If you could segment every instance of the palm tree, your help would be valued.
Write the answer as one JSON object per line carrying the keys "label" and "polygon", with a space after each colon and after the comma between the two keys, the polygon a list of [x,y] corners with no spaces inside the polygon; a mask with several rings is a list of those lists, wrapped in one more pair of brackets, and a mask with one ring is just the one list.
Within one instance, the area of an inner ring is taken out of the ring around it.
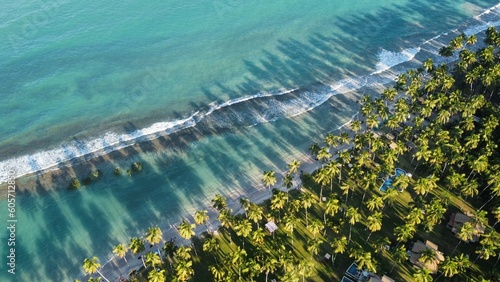
{"label": "palm tree", "polygon": [[176,269],[176,278],[181,281],[186,281],[190,279],[194,273],[194,271],[192,267],[192,261],[181,260],[177,262]]}
{"label": "palm tree", "polygon": [[190,247],[182,246],[176,250],[176,257],[180,260],[182,260],[187,261],[191,259],[191,251],[192,249]]}
{"label": "palm tree", "polygon": [[471,222],[467,222],[463,224],[460,230],[456,235],[460,240],[452,252],[452,254],[453,254],[462,241],[468,242],[468,241],[472,240],[475,233],[475,229]]}
{"label": "palm tree", "polygon": [[162,282],[166,281],[165,270],[160,270],[152,269],[148,274],[148,281],[151,282]]}
{"label": "palm tree", "polygon": [[351,128],[354,133],[358,133],[361,129],[361,121],[357,120],[351,123]]}
{"label": "palm tree", "polygon": [[334,238],[331,244],[332,250],[333,248],[334,255],[332,258],[332,265],[334,264],[337,254],[343,254],[346,250],[348,244],[348,240],[347,237],[343,236],[339,238]]}
{"label": "palm tree", "polygon": [[199,210],[201,211],[196,211],[194,217],[195,222],[199,225],[204,224],[207,230],[208,232],[209,230],[209,229],[207,225],[208,219],[209,221],[208,211],[206,210]]}
{"label": "palm tree", "polygon": [[349,257],[354,258],[357,265],[358,265],[358,269],[365,269],[371,272],[375,273],[376,271],[376,263],[372,257],[372,256],[371,252],[365,252],[361,249],[355,249],[357,250],[352,250],[349,256]]}
{"label": "palm tree", "polygon": [[314,266],[312,262],[310,261],[304,260],[300,262],[299,261],[298,268],[299,273],[302,277],[302,282],[305,282],[305,277],[311,275],[312,269]]}
{"label": "palm tree", "polygon": [[254,281],[253,278],[258,275],[262,272],[260,262],[253,258],[251,258],[244,263],[244,268],[243,272],[246,273],[247,273],[247,280],[249,277],[251,281]]}
{"label": "palm tree", "polygon": [[210,267],[209,265],[209,270],[212,274],[214,277],[216,281],[222,281],[226,275],[226,272],[223,267],[224,266],[212,265]]}
{"label": "palm tree", "polygon": [[433,280],[431,273],[427,268],[420,268],[416,270],[416,271],[412,276],[415,280],[413,281],[418,282],[432,282]]}
{"label": "palm tree", "polygon": [[295,228],[298,224],[298,220],[297,219],[294,215],[290,214],[286,214],[283,219],[284,227],[285,231],[289,232],[290,235],[292,239],[292,246],[293,244],[294,237],[293,234]]}
{"label": "palm tree", "polygon": [[273,185],[275,185],[277,181],[276,179],[275,172],[273,171],[265,171],[263,177],[262,182],[263,180],[264,184],[268,187],[270,194],[271,192],[270,187]]}
{"label": "palm tree", "polygon": [[311,145],[308,149],[312,156],[316,157],[320,149],[319,145],[316,143],[315,143]]}
{"label": "palm tree", "polygon": [[382,220],[383,216],[382,212],[376,212],[371,215],[367,217],[367,227],[370,231],[370,232],[365,242],[367,242],[369,239],[372,233],[377,231],[381,230],[382,226]]}
{"label": "palm tree", "polygon": [[434,66],[433,62],[431,58],[428,58],[423,64],[424,69],[428,72],[430,73],[434,68]]}
{"label": "palm tree", "polygon": [[151,245],[154,245],[159,243],[162,241],[163,235],[161,229],[158,226],[154,227],[149,227],[146,233],[146,238],[147,242]]}
{"label": "palm tree", "polygon": [[181,224],[178,227],[178,231],[181,237],[186,238],[184,239],[189,239],[193,236],[195,235],[194,229],[196,225],[194,224],[190,224],[185,220],[183,220]]}
{"label": "palm tree", "polygon": [[280,220],[280,213],[281,211],[285,206],[288,200],[288,194],[285,193],[281,191],[278,191],[277,193],[272,196],[271,201],[271,206],[270,206],[273,211],[277,211],[278,213],[278,217]]}
{"label": "palm tree", "polygon": [[436,256],[437,256],[437,254],[435,250],[431,248],[426,248],[428,249],[423,250],[420,252],[420,256],[418,260],[424,265],[428,263],[432,263],[437,261],[438,260]]}
{"label": "palm tree", "polygon": [[410,182],[410,178],[404,174],[400,174],[395,177],[394,178],[393,186],[399,188],[398,190],[401,191],[403,191],[409,186]]}
{"label": "palm tree", "polygon": [[203,244],[203,251],[213,255],[216,262],[217,262],[217,259],[215,255],[220,248],[220,247],[217,241],[214,237],[210,237],[205,240]]}
{"label": "palm tree", "polygon": [[399,226],[394,229],[394,234],[396,235],[396,239],[398,242],[398,247],[401,242],[405,242],[409,239],[413,237],[413,236],[416,231],[415,226],[406,224],[405,225]]}
{"label": "palm tree", "polygon": [[[236,231],[237,236],[240,236],[244,238],[247,238],[250,234],[252,230],[252,226],[250,222],[246,219],[242,219],[244,220],[239,220],[234,227],[235,233]],[[244,247],[244,239],[243,241],[243,249]]]}
{"label": "palm tree", "polygon": [[322,240],[318,238],[312,238],[314,239],[309,239],[307,243],[307,249],[310,253],[311,251],[311,260],[313,257],[313,255],[317,255],[318,254],[320,245],[323,243],[323,240]]}
{"label": "palm tree", "polygon": [[459,273],[458,266],[456,262],[448,256],[446,256],[444,261],[440,266],[441,270],[442,270],[445,277],[451,277]]}
{"label": "palm tree", "polygon": [[422,213],[422,209],[418,208],[419,207],[414,207],[407,215],[405,218],[406,219],[406,223],[410,225],[417,225],[421,223],[424,219],[424,214]]}
{"label": "palm tree", "polygon": [[161,260],[160,256],[157,253],[149,252],[145,255],[145,260],[147,265],[151,265],[154,268],[159,265],[160,265],[162,261]]}
{"label": "palm tree", "polygon": [[96,257],[91,258],[93,259],[88,259],[86,258],[83,263],[83,268],[85,272],[85,273],[90,274],[96,273],[97,272],[102,278],[108,282],[110,281],[99,271],[99,269],[101,266],[102,265],[98,262],[98,258]]}
{"label": "palm tree", "polygon": [[291,174],[297,174],[300,167],[301,162],[297,160],[293,160],[287,165],[288,169],[288,173]]}
{"label": "palm tree", "polygon": [[431,203],[427,204],[424,205],[425,211],[425,223],[426,229],[427,231],[431,231],[435,225],[439,223],[442,218],[443,218],[446,211],[446,209],[443,205],[441,199],[436,198],[431,201]]}
{"label": "palm tree", "polygon": [[329,182],[332,182],[327,168],[325,166],[323,167],[322,167],[313,174],[313,180],[318,184],[320,184],[320,192],[319,197],[321,203],[323,187]]}
{"label": "palm tree", "polygon": [[324,222],[325,226],[327,224],[326,220],[326,216],[327,214],[333,217],[338,211],[340,207],[339,202],[339,201],[336,194],[330,194],[325,204],[324,218]]}
{"label": "palm tree", "polygon": [[285,187],[287,190],[287,194],[289,191],[289,190],[293,185],[293,178],[291,174],[288,173],[287,172],[283,178],[282,188],[283,187]]}
{"label": "palm tree", "polygon": [[227,209],[227,205],[226,198],[223,196],[219,194],[216,194],[214,198],[215,199],[212,199],[213,206],[216,210],[220,212],[223,210]]}
{"label": "palm tree", "polygon": [[123,258],[126,262],[128,266],[128,261],[126,259],[126,254],[128,250],[126,244],[121,243],[114,247],[113,252],[118,258]]}
{"label": "palm tree", "polygon": [[398,263],[402,263],[408,259],[408,256],[407,251],[405,245],[395,248],[392,254],[394,261],[390,272],[391,274],[393,270],[397,262]]}
{"label": "palm tree", "polygon": [[313,195],[308,192],[302,192],[300,196],[300,200],[302,204],[302,207],[304,207],[306,216],[306,226],[308,226],[308,207],[309,209],[312,205],[312,204],[316,202],[315,197],[314,199]]}
{"label": "palm tree", "polygon": [[316,219],[312,219],[311,222],[311,223],[307,228],[311,233],[313,236],[313,238],[316,238],[316,235],[323,230],[325,226],[320,220]]}
{"label": "palm tree", "polygon": [[264,239],[266,234],[264,230],[262,229],[257,229],[252,231],[250,237],[251,235],[252,242],[256,245],[261,245],[264,243]]}
{"label": "palm tree", "polygon": [[317,159],[321,161],[321,163],[324,163],[329,160],[332,156],[329,152],[327,147],[324,147],[320,149],[317,154]]}
{"label": "palm tree", "polygon": [[268,281],[268,277],[269,273],[273,273],[275,270],[278,264],[278,262],[274,257],[270,256],[266,256],[263,262],[261,270],[262,269],[266,274],[266,282]]}
{"label": "palm tree", "polygon": [[350,225],[349,231],[349,235],[348,242],[350,242],[351,238],[352,231],[352,227],[353,225],[361,220],[361,215],[356,208],[352,207],[349,207],[347,210],[346,215],[349,221]]}
{"label": "palm tree", "polygon": [[259,221],[262,220],[263,216],[263,212],[261,207],[258,205],[254,204],[250,204],[248,210],[247,216],[249,220],[251,220],[256,223],[258,228],[259,228]]}
{"label": "palm tree", "polygon": [[145,248],[143,239],[141,238],[133,237],[135,238],[131,238],[129,245],[129,249],[131,250],[133,254],[137,254],[143,251],[144,251]]}
{"label": "palm tree", "polygon": [[376,209],[382,209],[384,206],[384,201],[383,197],[379,196],[374,196],[366,202],[366,205],[369,211],[373,211]]}
{"label": "palm tree", "polygon": [[241,249],[238,245],[235,250],[230,254],[230,260],[232,265],[237,267],[238,269],[239,280],[241,280],[241,267],[247,255],[247,252],[243,249]]}

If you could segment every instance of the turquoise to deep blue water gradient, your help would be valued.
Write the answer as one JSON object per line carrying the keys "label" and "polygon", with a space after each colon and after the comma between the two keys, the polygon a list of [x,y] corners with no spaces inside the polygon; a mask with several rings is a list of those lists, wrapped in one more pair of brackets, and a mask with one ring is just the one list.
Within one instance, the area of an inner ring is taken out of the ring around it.
{"label": "turquoise to deep blue water gradient", "polygon": [[[167,149],[161,152],[137,154],[130,159],[145,162],[144,172],[132,178],[107,176],[87,189],[68,191],[64,188],[42,193],[24,192],[17,195],[17,273],[14,277],[5,272],[7,231],[0,233],[1,281],[69,281],[81,275],[81,264],[84,258],[96,255],[104,261],[111,257],[110,251],[114,245],[140,235],[150,226],[157,224],[163,228],[176,222],[187,213],[206,205],[216,192],[230,195],[252,191],[253,176],[269,169],[283,169],[287,162],[305,152],[308,144],[314,139],[346,122],[356,111],[356,100],[339,89],[357,89],[356,83],[374,84],[388,81],[369,75],[411,58],[422,49],[425,41],[454,29],[484,24],[484,20],[471,18],[499,1],[370,1],[366,0],[316,1],[186,1],[174,0],[152,1],[55,1],[22,1],[0,4],[0,134],[0,168],[14,167],[23,173],[48,167],[64,160],[100,149],[110,150],[121,145],[125,146],[150,133],[169,133],[188,126],[202,133],[205,127],[214,128],[214,132],[177,150]],[[0,207],[0,222],[6,222],[6,203],[2,200]],[[497,20],[495,11],[490,17]]]}

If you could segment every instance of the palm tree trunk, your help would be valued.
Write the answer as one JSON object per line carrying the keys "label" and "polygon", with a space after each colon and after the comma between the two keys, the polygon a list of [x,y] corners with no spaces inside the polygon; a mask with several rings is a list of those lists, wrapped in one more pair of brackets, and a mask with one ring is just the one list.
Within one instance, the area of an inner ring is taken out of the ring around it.
{"label": "palm tree trunk", "polygon": [[332,258],[332,266],[333,266],[336,259],[337,253],[335,253],[335,254]]}
{"label": "palm tree trunk", "polygon": [[480,211],[491,201],[495,198],[495,195],[492,196],[492,197],[479,208],[479,212]]}
{"label": "palm tree trunk", "polygon": [[321,185],[320,190],[320,194],[319,201],[321,205],[322,202],[322,195],[323,185]]}
{"label": "palm tree trunk", "polygon": [[350,224],[349,234],[348,243],[350,242],[351,238],[352,224]]}
{"label": "palm tree trunk", "polygon": [[101,277],[108,282],[111,282],[98,270],[96,270]]}
{"label": "palm tree trunk", "polygon": [[306,215],[306,227],[308,227],[308,215],[307,208],[305,209]]}
{"label": "palm tree trunk", "polygon": [[372,232],[370,232],[365,242],[368,242],[369,239],[372,234]]}
{"label": "palm tree trunk", "polygon": [[462,242],[461,239],[457,245],[456,245],[451,254],[452,256],[453,254],[457,248],[461,243]]}
{"label": "palm tree trunk", "polygon": [[496,267],[496,266],[500,260],[500,252],[497,257],[497,260],[494,265],[493,268],[494,270]]}

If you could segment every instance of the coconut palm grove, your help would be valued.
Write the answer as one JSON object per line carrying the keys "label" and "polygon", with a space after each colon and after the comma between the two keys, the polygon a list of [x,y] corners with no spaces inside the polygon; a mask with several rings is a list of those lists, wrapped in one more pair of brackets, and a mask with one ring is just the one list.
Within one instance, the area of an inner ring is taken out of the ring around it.
{"label": "coconut palm grove", "polygon": [[[129,251],[142,260],[142,267],[120,277],[121,281],[396,281],[500,281],[500,152],[500,95],[500,33],[491,26],[480,43],[475,36],[460,35],[439,51],[442,56],[451,57],[446,64],[436,64],[429,58],[420,68],[410,70],[398,76],[395,82],[378,95],[366,95],[360,101],[360,114],[346,127],[324,136],[323,141],[312,144],[308,149],[320,167],[311,174],[302,172],[298,160],[289,164],[284,175],[263,169],[263,184],[270,189],[271,197],[263,203],[253,203],[244,198],[240,199],[243,213],[236,213],[229,209],[224,197],[218,194],[212,201],[220,227],[195,236],[194,226],[207,224],[209,218],[207,210],[200,210],[176,227],[180,236],[188,240],[190,244],[178,244],[173,240],[163,242],[161,229],[154,226],[145,231],[144,236],[117,243],[113,251],[116,260],[123,260]],[[97,257],[82,259],[83,270],[90,275],[89,281],[111,281],[101,270],[101,265]],[[145,244],[151,244],[156,251],[145,252]]]}

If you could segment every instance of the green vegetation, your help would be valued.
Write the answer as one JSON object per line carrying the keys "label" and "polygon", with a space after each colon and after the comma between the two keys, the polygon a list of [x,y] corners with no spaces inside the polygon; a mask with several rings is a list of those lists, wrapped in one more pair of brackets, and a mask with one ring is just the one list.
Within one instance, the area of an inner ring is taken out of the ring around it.
{"label": "green vegetation", "polygon": [[[359,267],[381,275],[385,274],[398,281],[499,281],[500,237],[497,226],[500,219],[500,125],[499,91],[500,81],[500,35],[493,27],[486,31],[485,47],[473,52],[466,48],[478,40],[474,37],[459,36],[440,52],[447,56],[457,52],[460,58],[451,71],[447,65],[436,65],[428,59],[420,69],[408,71],[398,77],[395,86],[383,92],[380,98],[364,97],[361,102],[361,117],[352,123],[350,131],[327,135],[323,142],[313,144],[309,150],[322,166],[311,175],[302,174],[302,189],[289,191],[300,166],[297,161],[290,163],[283,179],[284,192],[274,188],[271,198],[259,206],[241,198],[244,214],[233,214],[222,195],[217,195],[212,201],[221,225],[217,232],[194,237],[194,225],[185,220],[177,227],[180,235],[193,243],[189,246],[177,246],[171,241],[164,244],[162,260],[145,253],[144,269],[131,280],[140,281],[257,281],[340,281],[349,265],[354,261]],[[431,240],[439,249],[428,248],[419,252],[415,263],[424,267],[412,266],[407,255],[416,240]],[[458,212],[470,215],[471,220],[458,227],[455,235],[446,226],[451,215]],[[379,189],[397,167],[409,172],[393,178],[392,186],[384,192]],[[128,247],[136,255],[144,251],[144,239],[133,237]],[[161,242],[161,230],[151,227],[146,234],[146,240],[153,244]],[[270,189],[278,182],[274,171],[265,171],[262,182]],[[195,213],[195,224],[205,224],[209,219],[206,210]],[[121,243],[113,251],[119,259],[124,257],[127,247]],[[99,269],[85,260],[84,270],[91,274]],[[279,229],[270,233],[263,226],[272,220]],[[436,274],[427,268],[428,264],[438,264]],[[326,261],[325,253],[331,254],[331,259]],[[331,153],[338,152],[338,159]]]}
{"label": "green vegetation", "polygon": [[81,186],[80,181],[78,179],[74,178],[71,181],[71,182],[69,186],[70,189],[79,189]]}

